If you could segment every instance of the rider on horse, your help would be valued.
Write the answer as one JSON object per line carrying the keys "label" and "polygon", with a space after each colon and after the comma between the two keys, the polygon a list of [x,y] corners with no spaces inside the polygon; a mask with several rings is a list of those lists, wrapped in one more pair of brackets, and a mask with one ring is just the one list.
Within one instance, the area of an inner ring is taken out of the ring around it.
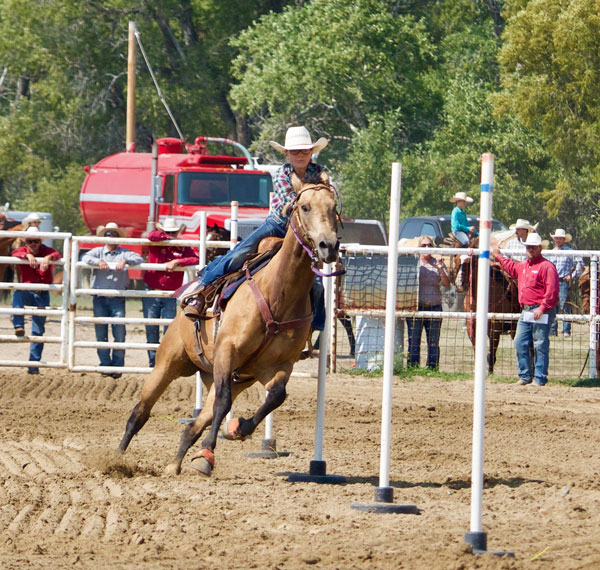
{"label": "rider on horse", "polygon": [[[205,318],[207,287],[220,277],[240,269],[250,254],[255,254],[262,238],[273,237],[284,238],[289,220],[288,207],[296,197],[291,184],[291,177],[294,172],[302,181],[318,178],[325,169],[320,165],[312,162],[312,154],[316,155],[327,146],[329,141],[323,137],[313,143],[307,129],[302,126],[288,128],[283,146],[275,141],[270,141],[271,146],[286,155],[286,162],[279,169],[274,180],[274,194],[269,215],[262,225],[226,254],[215,259],[204,268],[199,279],[198,288],[191,297],[184,299],[184,315],[193,320]],[[324,313],[321,318],[314,319],[324,321]]]}

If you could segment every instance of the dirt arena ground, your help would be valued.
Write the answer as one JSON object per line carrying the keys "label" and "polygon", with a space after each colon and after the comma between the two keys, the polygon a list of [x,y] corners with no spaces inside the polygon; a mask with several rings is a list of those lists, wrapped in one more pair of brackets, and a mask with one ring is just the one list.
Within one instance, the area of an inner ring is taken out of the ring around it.
{"label": "dirt arena ground", "polygon": [[[483,522],[489,549],[514,551],[514,558],[470,554],[462,536],[469,528],[473,382],[420,379],[394,382],[390,480],[396,503],[414,504],[421,510],[419,515],[370,514],[350,508],[351,503],[371,503],[379,480],[381,379],[335,375],[328,377],[324,455],[328,473],[347,477],[345,486],[287,482],[289,473],[306,473],[314,452],[316,379],[292,378],[287,402],[274,415],[278,450],[292,451],[290,456],[269,460],[247,458],[244,453],[259,449],[264,432],[262,425],[252,441],[240,442],[218,441],[216,471],[207,481],[185,463],[180,477],[166,477],[162,469],[176,452],[182,428],[176,420],[190,415],[194,399],[194,378],[176,380],[155,407],[153,415],[122,458],[114,455],[129,414],[138,397],[144,375],[126,374],[118,381],[95,374],[43,369],[39,376],[29,376],[20,368],[0,368],[0,568],[95,568],[290,569],[312,567],[328,569],[393,569],[542,568],[547,569],[600,568],[600,388],[537,387],[490,383],[487,392],[484,510]],[[242,415],[254,410],[263,398],[262,388],[252,387],[236,402],[236,412]],[[303,371],[316,371],[316,359],[299,365]]]}

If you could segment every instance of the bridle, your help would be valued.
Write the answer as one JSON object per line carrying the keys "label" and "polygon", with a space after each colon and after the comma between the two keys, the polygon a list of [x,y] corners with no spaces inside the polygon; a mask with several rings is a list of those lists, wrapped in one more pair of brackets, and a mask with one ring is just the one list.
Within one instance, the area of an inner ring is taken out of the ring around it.
{"label": "bridle", "polygon": [[322,183],[318,184],[312,184],[305,187],[299,192],[291,203],[290,207],[291,211],[289,218],[290,227],[297,241],[308,255],[311,260],[311,269],[317,276],[327,277],[341,275],[345,273],[345,269],[338,270],[331,273],[323,273],[319,268],[321,262],[319,259],[316,246],[303,223],[298,212],[298,201],[302,194],[308,190],[328,190],[333,193],[337,203],[336,210],[336,217],[339,223],[343,226],[341,215],[342,206],[340,196],[336,188],[329,184]]}

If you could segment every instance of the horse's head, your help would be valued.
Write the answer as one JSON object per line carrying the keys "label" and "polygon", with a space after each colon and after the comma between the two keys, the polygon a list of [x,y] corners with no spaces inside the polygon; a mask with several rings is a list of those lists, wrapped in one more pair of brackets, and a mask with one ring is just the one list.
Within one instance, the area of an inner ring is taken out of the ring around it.
{"label": "horse's head", "polygon": [[337,222],[339,215],[337,208],[338,202],[337,192],[329,181],[329,177],[322,172],[319,178],[311,181],[302,181],[294,174],[292,178],[292,186],[297,196],[292,207],[293,211],[290,219],[292,228],[298,240],[311,251],[313,261],[320,261],[326,263],[332,263],[337,259],[339,244],[337,233]]}

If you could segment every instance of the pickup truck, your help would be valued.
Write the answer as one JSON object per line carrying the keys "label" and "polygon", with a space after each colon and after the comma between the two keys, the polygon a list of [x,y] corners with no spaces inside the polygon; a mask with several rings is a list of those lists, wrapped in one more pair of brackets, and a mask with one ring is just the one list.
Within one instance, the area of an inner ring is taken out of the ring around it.
{"label": "pickup truck", "polygon": [[[425,235],[433,236],[437,245],[451,232],[451,216],[446,214],[434,216],[417,216],[404,218],[401,222],[399,230],[399,239],[406,238],[413,238]],[[492,232],[508,230],[505,224],[493,218],[492,223]],[[475,215],[467,215],[467,219],[470,224],[479,227],[479,216]]]}

